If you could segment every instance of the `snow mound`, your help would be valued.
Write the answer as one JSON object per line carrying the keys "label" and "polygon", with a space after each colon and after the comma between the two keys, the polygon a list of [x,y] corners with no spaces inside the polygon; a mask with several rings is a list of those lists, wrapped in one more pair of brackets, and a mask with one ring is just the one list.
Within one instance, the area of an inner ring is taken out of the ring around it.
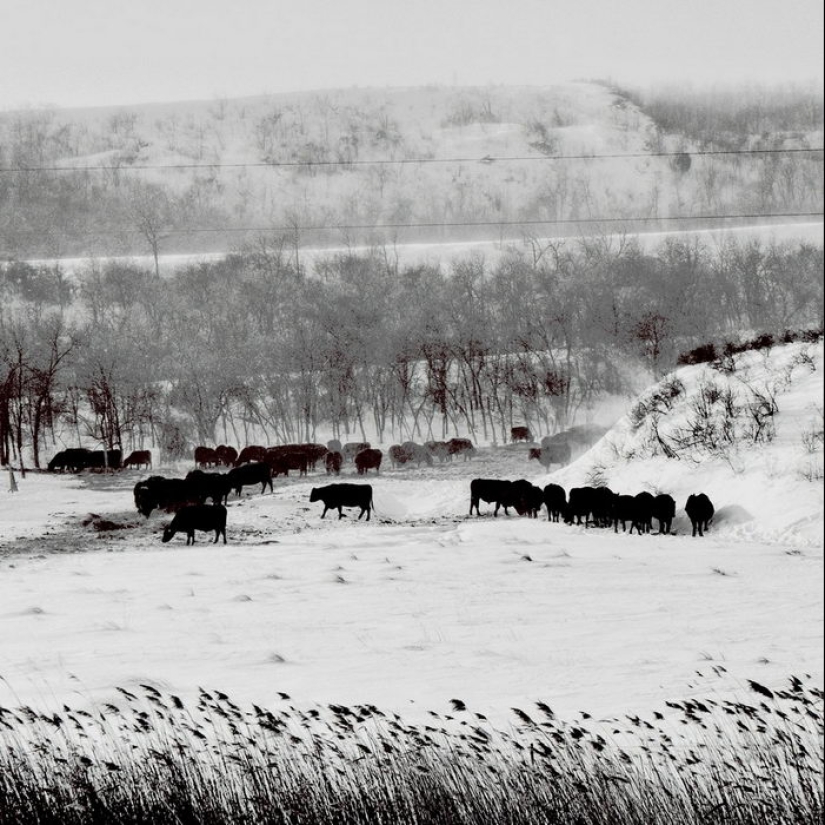
{"label": "snow mound", "polygon": [[681,508],[690,493],[707,492],[716,508],[713,530],[733,538],[822,547],[823,538],[823,341],[814,344],[796,343],[738,354],[719,363],[680,367],[641,394],[625,415],[600,441],[573,463],[545,478],[568,487],[605,484],[616,492],[632,494],[645,490],[672,494],[678,504],[677,527],[687,521]]}

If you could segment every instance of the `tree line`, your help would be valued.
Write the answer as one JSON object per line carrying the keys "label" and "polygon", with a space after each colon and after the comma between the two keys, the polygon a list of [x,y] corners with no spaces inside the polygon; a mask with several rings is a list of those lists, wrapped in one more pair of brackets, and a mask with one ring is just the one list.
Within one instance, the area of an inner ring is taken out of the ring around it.
{"label": "tree line", "polygon": [[0,461],[42,466],[55,449],[81,444],[124,449],[160,448],[168,459],[187,456],[195,444],[316,441],[324,436],[401,441],[438,439],[462,433],[483,441],[503,441],[515,423],[547,434],[565,428],[602,396],[638,390],[639,373],[656,378],[675,366],[679,352],[744,331],[776,331],[823,326],[823,249],[806,243],[727,242],[712,249],[695,240],[668,240],[653,252],[644,250],[637,241],[611,236],[568,243],[527,238],[494,261],[468,254],[446,266],[431,264],[401,265],[389,247],[327,256],[308,274],[286,238],[272,238],[218,261],[187,266],[168,279],[132,264],[92,262],[70,278],[58,267],[8,264],[0,280]]}

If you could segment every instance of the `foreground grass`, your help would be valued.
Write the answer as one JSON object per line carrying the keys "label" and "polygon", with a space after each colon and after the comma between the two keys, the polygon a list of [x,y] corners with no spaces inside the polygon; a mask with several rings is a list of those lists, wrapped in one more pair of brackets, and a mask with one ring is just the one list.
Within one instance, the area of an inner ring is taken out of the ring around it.
{"label": "foreground grass", "polygon": [[277,710],[240,707],[221,691],[201,691],[196,707],[146,685],[138,692],[120,691],[123,701],[86,710],[64,709],[50,716],[26,707],[0,709],[0,823],[103,823],[107,825],[147,823],[413,823],[417,825],[563,823],[640,823],[821,823],[823,818],[823,693],[793,677],[786,690],[773,691],[751,681],[754,701],[685,700],[653,714],[653,722],[633,715],[592,725],[586,714],[577,723],[563,722],[542,702],[527,711],[515,708],[511,728],[501,731],[456,699],[450,714],[431,714],[431,723],[414,725],[370,705],[299,709],[284,696]]}

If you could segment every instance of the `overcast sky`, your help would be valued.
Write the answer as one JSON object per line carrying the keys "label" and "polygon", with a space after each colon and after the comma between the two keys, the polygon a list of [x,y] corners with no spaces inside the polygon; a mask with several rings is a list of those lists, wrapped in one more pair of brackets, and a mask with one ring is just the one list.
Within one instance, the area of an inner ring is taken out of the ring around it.
{"label": "overcast sky", "polygon": [[243,96],[270,92],[356,86],[531,84],[542,85],[573,78],[609,77],[621,83],[645,84],[661,81],[690,81],[697,85],[744,81],[819,80],[823,78],[823,0],[621,0],[291,0],[221,0],[0,0],[4,36],[0,45],[0,109],[27,106],[125,105],[143,102]]}

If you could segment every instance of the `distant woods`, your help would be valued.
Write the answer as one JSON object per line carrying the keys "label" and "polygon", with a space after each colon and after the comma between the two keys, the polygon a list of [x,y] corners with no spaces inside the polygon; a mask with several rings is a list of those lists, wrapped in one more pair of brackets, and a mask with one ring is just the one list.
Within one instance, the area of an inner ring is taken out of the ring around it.
{"label": "distant woods", "polygon": [[570,243],[548,243],[529,238],[494,264],[470,255],[448,266],[399,266],[390,249],[376,246],[370,254],[330,254],[307,275],[286,239],[273,239],[220,261],[190,266],[163,280],[151,268],[90,263],[72,278],[56,268],[12,263],[0,272],[0,462],[25,458],[40,467],[59,446],[160,447],[166,458],[190,456],[194,444],[315,441],[330,436],[363,440],[374,432],[380,441],[426,440],[464,433],[481,441],[506,440],[513,424],[526,424],[537,434],[565,428],[600,396],[637,390],[640,377],[659,376],[676,365],[678,354],[702,344],[759,332],[823,327],[823,249],[810,245],[730,241],[712,249],[697,242],[668,241],[652,253],[614,237]]}

